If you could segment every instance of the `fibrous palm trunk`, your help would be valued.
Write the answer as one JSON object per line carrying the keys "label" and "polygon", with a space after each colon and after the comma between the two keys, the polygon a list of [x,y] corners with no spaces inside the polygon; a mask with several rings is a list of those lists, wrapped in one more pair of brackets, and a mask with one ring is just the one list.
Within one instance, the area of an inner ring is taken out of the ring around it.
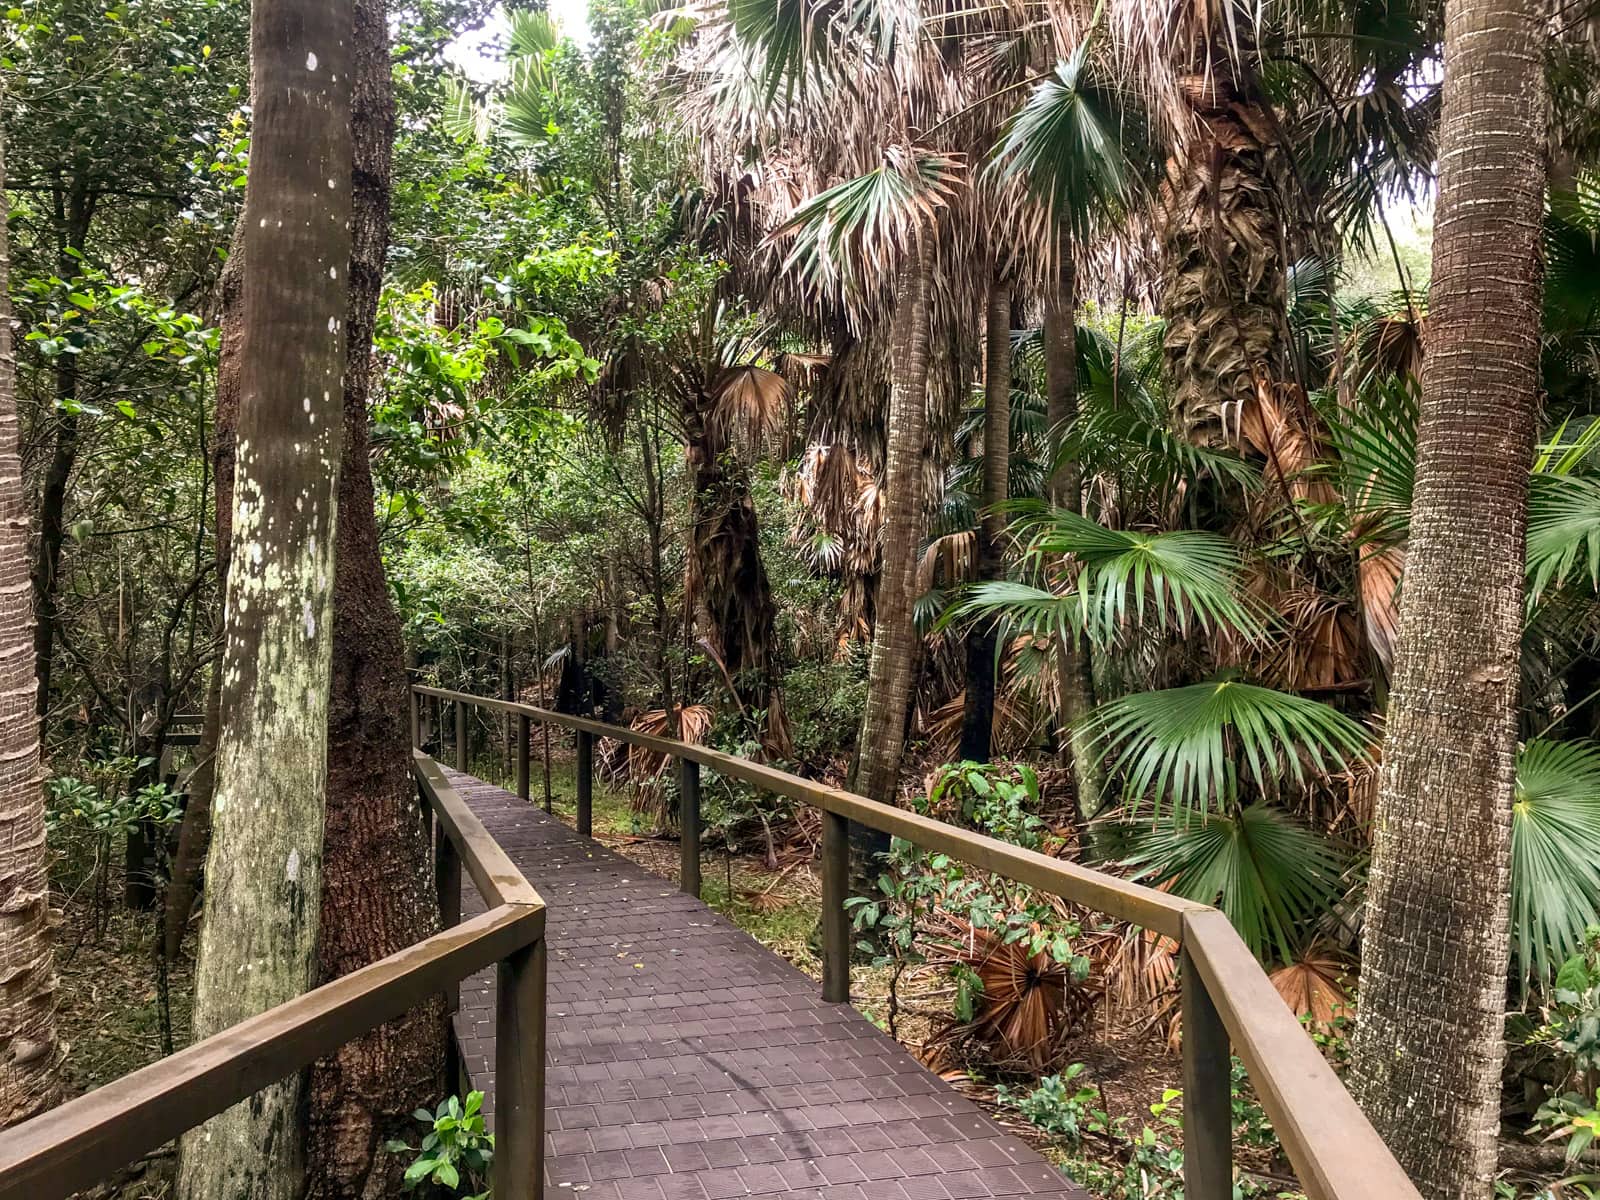
{"label": "fibrous palm trunk", "polygon": [[1167,323],[1164,343],[1174,422],[1196,444],[1222,445],[1237,422],[1237,408],[1255,393],[1257,377],[1280,380],[1287,365],[1286,272],[1283,207],[1275,182],[1276,139],[1269,107],[1221,32],[1223,24],[1214,19],[1211,40],[1195,31],[1190,68],[1179,82],[1187,109],[1186,132],[1167,161],[1157,214],[1163,265],[1162,314]]}
{"label": "fibrous palm trunk", "polygon": [[[978,580],[998,580],[1002,566],[1001,543],[1006,521],[999,507],[1007,499],[1009,484],[1011,363],[1010,346],[1011,284],[997,275],[991,280],[986,319],[984,388],[985,404],[981,512],[974,557]],[[976,625],[968,634],[966,683],[960,753],[963,760],[985,762],[991,757],[996,693],[996,632],[992,621]]]}
{"label": "fibrous palm trunk", "polygon": [[[0,1129],[52,1106],[56,1102],[59,1056],[55,1034],[55,974],[48,914],[44,804],[40,771],[29,557],[29,519],[22,481],[8,284],[9,257],[5,223],[0,220]],[[0,189],[4,182],[4,157],[0,146]]]}
{"label": "fibrous palm trunk", "polygon": [[883,496],[882,565],[878,582],[875,631],[870,660],[866,706],[854,770],[855,790],[884,804],[895,802],[917,660],[918,638],[914,620],[916,568],[924,532],[923,473],[927,421],[926,404],[930,361],[929,302],[933,260],[927,232],[920,236],[913,260],[903,267],[898,281],[893,335],[891,399]]}
{"label": "fibrous palm trunk", "polygon": [[788,745],[770,645],[775,617],[775,603],[760,549],[758,524],[748,468],[740,461],[714,412],[714,399],[702,389],[686,390],[682,412],[687,434],[687,466],[692,485],[690,550],[687,577],[688,596],[699,612],[702,632],[733,682],[741,704],[764,711],[768,747],[780,752]]}
{"label": "fibrous palm trunk", "polygon": [[[1081,511],[1081,472],[1076,461],[1061,457],[1057,447],[1078,416],[1078,393],[1075,316],[1075,270],[1069,256],[1064,253],[1059,290],[1046,298],[1042,337],[1046,378],[1047,424],[1051,436],[1052,469],[1048,486],[1051,505],[1076,513]],[[1066,756],[1072,769],[1079,817],[1086,822],[1099,812],[1103,787],[1101,759],[1086,719],[1096,704],[1088,639],[1081,633],[1065,637],[1058,648],[1057,673],[1060,715],[1065,735]]]}
{"label": "fibrous palm trunk", "polygon": [[[369,458],[368,403],[373,373],[372,340],[387,254],[394,113],[385,0],[354,0],[352,223],[342,453],[339,486],[319,980],[329,981],[425,939],[440,927],[427,840],[417,814],[410,750],[408,687],[401,625],[388,589],[381,560]],[[384,1142],[410,1134],[416,1108],[436,1101],[443,1085],[445,1020],[442,1002],[434,1000],[344,1046],[313,1069],[311,1084],[311,1196],[327,1200],[374,1200],[399,1194],[405,1160],[383,1152]]]}
{"label": "fibrous palm trunk", "polygon": [[1427,359],[1424,367],[1416,480],[1383,767],[1376,811],[1354,1059],[1355,1090],[1369,1116],[1425,1197],[1488,1200],[1496,1173],[1508,953],[1509,834],[1516,750],[1527,489],[1537,415],[1541,292],[1539,252],[1545,185],[1544,5],[1537,0],[1451,0],[1446,7],[1443,104]]}
{"label": "fibrous palm trunk", "polygon": [[[244,217],[243,335],[231,558],[227,588],[220,741],[194,1006],[195,1035],[202,1039],[306,992],[317,979],[337,491],[342,438],[348,264],[350,260],[350,4],[308,0],[257,0],[252,7],[253,125],[251,170]],[[303,1079],[297,1074],[256,1094],[182,1138],[176,1194],[184,1200],[298,1200],[304,1189]]]}

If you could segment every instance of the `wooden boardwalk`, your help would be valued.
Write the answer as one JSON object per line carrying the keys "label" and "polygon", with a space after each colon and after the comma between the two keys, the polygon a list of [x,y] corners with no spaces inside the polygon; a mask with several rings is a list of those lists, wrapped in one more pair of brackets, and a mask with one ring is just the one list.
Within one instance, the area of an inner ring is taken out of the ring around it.
{"label": "wooden boardwalk", "polygon": [[[1017,1196],[1088,1199],[1025,1144],[1002,1130],[851,1007],[823,1003],[817,983],[674,885],[587,839],[502,789],[451,771],[453,785],[548,903],[549,975],[546,1196],[586,1200],[721,1200],[732,1197],[789,1197],[795,1200],[946,1200]],[[464,982],[456,1026],[466,1072],[493,1112],[494,990],[492,971]],[[470,882],[464,885],[463,913],[483,911]]]}

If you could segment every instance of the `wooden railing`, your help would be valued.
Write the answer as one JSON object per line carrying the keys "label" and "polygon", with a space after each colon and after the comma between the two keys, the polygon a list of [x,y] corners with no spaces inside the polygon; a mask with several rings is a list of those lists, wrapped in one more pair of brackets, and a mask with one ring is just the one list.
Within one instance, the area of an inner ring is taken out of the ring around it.
{"label": "wooden railing", "polygon": [[[546,963],[544,902],[449,784],[435,762],[418,752],[412,764],[426,821],[431,816],[446,925],[443,932],[0,1133],[0,1200],[63,1200],[262,1089],[443,992],[454,996],[461,980],[497,963],[498,987],[494,1184],[496,1200],[542,1199]],[[489,909],[465,922],[459,919],[459,879],[463,864]]]}
{"label": "wooden railing", "polygon": [[1419,1200],[1419,1194],[1225,916],[1218,910],[1064,860],[1054,858],[708,748],[514,702],[421,686],[414,688],[411,715],[414,740],[420,740],[424,698],[433,700],[441,742],[445,704],[453,706],[456,766],[465,773],[469,764],[468,709],[475,707],[517,716],[516,779],[519,796],[529,799],[530,723],[560,726],[577,734],[577,830],[591,833],[594,738],[613,738],[677,761],[681,808],[683,890],[699,895],[700,767],[816,808],[822,812],[822,920],[823,997],[832,1003],[849,1001],[849,825],[852,821],[1173,939],[1179,943],[1183,1050],[1185,1193],[1189,1200],[1231,1200],[1232,1188],[1230,1052],[1242,1060],[1305,1193],[1314,1200]]}

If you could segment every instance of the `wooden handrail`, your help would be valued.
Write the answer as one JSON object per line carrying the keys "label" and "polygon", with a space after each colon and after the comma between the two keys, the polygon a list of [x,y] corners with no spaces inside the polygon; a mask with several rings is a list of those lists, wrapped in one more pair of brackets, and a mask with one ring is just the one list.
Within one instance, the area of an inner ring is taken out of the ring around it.
{"label": "wooden handrail", "polygon": [[430,760],[419,753],[412,764],[421,793],[444,835],[439,841],[457,852],[491,908],[485,912],[24,1122],[0,1132],[0,1200],[60,1200],[103,1179],[114,1168],[142,1156],[287,1075],[301,1069],[492,964],[499,964],[501,1002],[512,1026],[497,1037],[497,1121],[502,1132],[495,1161],[495,1195],[510,1200],[539,1200],[542,1193],[545,948],[546,905]]}
{"label": "wooden handrail", "polygon": [[[606,737],[723,774],[824,811],[823,920],[824,997],[833,1001],[848,1000],[848,921],[842,917],[848,870],[846,824],[849,820],[1172,938],[1181,943],[1184,987],[1185,1175],[1188,1200],[1230,1200],[1232,1187],[1229,1052],[1236,1053],[1248,1071],[1303,1189],[1314,1200],[1420,1200],[1419,1194],[1223,913],[1219,910],[1068,861],[1058,859],[709,748],[512,701],[417,685],[412,693],[457,705],[457,762],[467,762],[464,713],[468,706],[510,713],[579,733],[579,827],[586,824],[593,738]],[[685,844],[685,861],[697,848]],[[696,828],[696,813],[684,825]]]}

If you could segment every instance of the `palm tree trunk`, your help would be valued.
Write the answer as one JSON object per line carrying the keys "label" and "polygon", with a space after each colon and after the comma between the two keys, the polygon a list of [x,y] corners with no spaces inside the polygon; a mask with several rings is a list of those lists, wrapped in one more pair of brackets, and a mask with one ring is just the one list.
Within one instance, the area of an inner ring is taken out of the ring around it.
{"label": "palm tree trunk", "polygon": [[1273,117],[1261,90],[1235,62],[1236,54],[1224,33],[1228,23],[1214,13],[1209,31],[1193,31],[1190,67],[1180,84],[1189,109],[1188,133],[1168,160],[1156,218],[1162,249],[1163,278],[1162,313],[1167,322],[1164,349],[1172,391],[1172,409],[1177,428],[1196,444],[1220,446],[1228,440],[1229,411],[1253,395],[1258,373],[1273,381],[1283,378],[1288,362],[1285,241],[1281,201],[1276,194]]}
{"label": "palm tree trunk", "polygon": [[[369,456],[368,404],[373,372],[372,342],[388,244],[394,110],[385,0],[354,0],[352,228],[342,458],[339,486],[319,981],[332,980],[425,939],[440,928],[429,846],[417,816],[411,773],[408,690],[401,623],[391,600],[380,554]],[[405,1161],[382,1150],[386,1141],[410,1134],[416,1108],[435,1102],[444,1084],[445,1030],[443,1003],[436,999],[344,1046],[313,1069],[311,1080],[311,1191],[317,1200],[358,1200],[399,1195]]]}
{"label": "palm tree trunk", "polygon": [[[252,6],[253,130],[251,171],[244,217],[243,341],[240,350],[241,394],[221,702],[223,718],[194,1005],[195,1035],[202,1039],[306,992],[316,981],[332,628],[335,518],[341,450],[350,227],[350,5],[319,0],[259,0]],[[303,1079],[296,1073],[182,1138],[176,1194],[184,1200],[298,1200],[304,1191]]]}
{"label": "palm tree trunk", "polygon": [[[29,557],[29,518],[22,480],[9,297],[9,259],[6,224],[0,220],[0,981],[0,1129],[51,1107],[57,1099],[59,1054],[55,1033],[55,970],[48,914],[44,804],[40,771]],[[0,196],[4,195],[4,156],[0,145]]]}
{"label": "palm tree trunk", "polygon": [[[1002,575],[1001,544],[1006,522],[998,507],[1009,497],[1011,355],[1010,350],[1011,284],[996,274],[991,278],[985,336],[985,412],[982,481],[982,509],[975,550],[976,578],[993,581]],[[996,634],[993,622],[985,622],[971,629],[967,642],[967,672],[960,754],[963,760],[985,762],[991,758],[996,687]]]}
{"label": "palm tree trunk", "polygon": [[914,259],[902,269],[897,289],[892,355],[893,372],[884,489],[885,512],[874,639],[871,653],[865,713],[854,770],[855,789],[873,800],[892,804],[896,799],[918,648],[914,617],[916,567],[924,531],[923,474],[927,419],[926,404],[930,361],[929,308],[933,258],[926,234],[919,238]]}
{"label": "palm tree trunk", "polygon": [[[1059,290],[1046,299],[1043,334],[1047,412],[1054,463],[1049,482],[1050,504],[1076,513],[1081,511],[1081,473],[1077,461],[1061,458],[1054,449],[1078,416],[1075,271],[1068,252],[1064,251]],[[1057,667],[1060,715],[1066,739],[1065,755],[1073,773],[1077,810],[1083,823],[1097,814],[1101,806],[1104,785],[1101,759],[1087,725],[1087,717],[1096,704],[1088,638],[1080,634],[1064,639],[1058,650]]]}
{"label": "palm tree trunk", "polygon": [[1443,103],[1427,361],[1424,368],[1417,476],[1375,831],[1353,1063],[1356,1090],[1369,1116],[1424,1195],[1439,1200],[1488,1200],[1496,1173],[1508,953],[1509,836],[1516,747],[1527,490],[1537,416],[1541,293],[1539,254],[1545,183],[1544,5],[1536,0],[1450,0],[1446,7]]}

